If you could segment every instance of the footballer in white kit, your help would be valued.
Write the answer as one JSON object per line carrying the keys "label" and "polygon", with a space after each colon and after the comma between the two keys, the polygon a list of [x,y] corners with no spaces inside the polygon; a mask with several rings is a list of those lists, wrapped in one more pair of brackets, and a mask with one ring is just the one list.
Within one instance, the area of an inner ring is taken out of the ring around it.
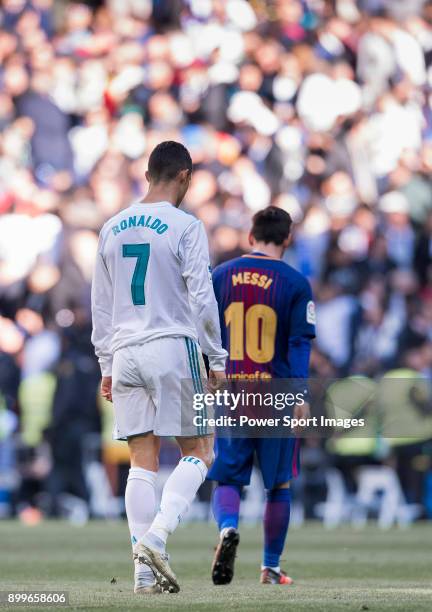
{"label": "footballer in white kit", "polygon": [[93,311],[94,315],[93,338],[103,375],[112,375],[113,381],[112,389],[115,417],[114,438],[119,439],[152,431],[159,436],[181,436],[180,409],[180,380],[206,377],[198,339],[202,349],[208,356],[211,369],[224,370],[225,351],[221,349],[218,316],[209,267],[207,238],[201,222],[167,202],[144,204],[137,202],[108,221],[101,231],[93,289]]}
{"label": "footballer in white kit", "polygon": [[[92,289],[93,341],[102,371],[102,395],[113,401],[115,418],[114,437],[128,441],[131,457],[131,464],[126,491],[126,508],[135,558],[135,593],[176,592],[180,587],[168,563],[165,547],[167,535],[173,531],[192,501],[213,459],[213,439],[202,428],[182,436],[182,379],[192,380],[195,388],[201,389],[206,375],[201,350],[208,356],[211,384],[215,387],[223,379],[227,353],[221,346],[219,318],[211,277],[207,238],[202,223],[192,216],[178,209],[190,183],[192,162],[188,151],[179,143],[168,141],[157,146],[150,156],[148,172],[149,192],[142,201],[136,202],[109,220],[101,230]],[[182,459],[168,479],[163,491],[160,509],[157,513],[154,486],[157,471],[160,436],[175,436],[182,452]]]}

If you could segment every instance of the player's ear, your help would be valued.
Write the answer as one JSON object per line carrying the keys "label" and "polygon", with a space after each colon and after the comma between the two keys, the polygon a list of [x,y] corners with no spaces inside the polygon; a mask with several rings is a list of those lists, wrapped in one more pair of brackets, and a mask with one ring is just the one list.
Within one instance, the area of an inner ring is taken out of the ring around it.
{"label": "player's ear", "polygon": [[252,232],[250,232],[248,236],[249,245],[252,247],[254,246],[254,238],[252,234]]}
{"label": "player's ear", "polygon": [[178,180],[182,183],[188,183],[190,179],[191,174],[190,170],[186,169],[180,170],[177,176]]}
{"label": "player's ear", "polygon": [[283,241],[282,245],[285,251],[288,247],[291,242],[291,235],[290,235]]}
{"label": "player's ear", "polygon": [[145,173],[145,177],[148,183],[152,182],[151,181],[151,179],[148,169]]}

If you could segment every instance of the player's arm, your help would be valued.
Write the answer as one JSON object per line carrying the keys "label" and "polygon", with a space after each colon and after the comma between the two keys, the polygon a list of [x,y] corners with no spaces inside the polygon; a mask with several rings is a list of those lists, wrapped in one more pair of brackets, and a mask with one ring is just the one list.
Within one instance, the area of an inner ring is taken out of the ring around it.
{"label": "player's arm", "polygon": [[[290,377],[296,380],[295,386],[301,391],[307,385],[307,381],[309,374],[309,364],[311,348],[311,342],[315,335],[315,308],[311,289],[307,280],[303,279],[296,291],[289,316],[288,326],[289,326],[288,350],[290,369]],[[309,411],[307,407],[306,414],[300,414],[294,416],[303,417],[308,416]]]}
{"label": "player's arm", "polygon": [[224,372],[227,353],[222,347],[218,308],[212,284],[207,237],[201,221],[195,221],[187,228],[182,237],[179,247],[179,254],[182,264],[182,273],[188,289],[189,300],[202,351],[208,356],[210,369],[214,372]]}
{"label": "player's arm", "polygon": [[111,279],[102,254],[102,247],[103,240],[101,231],[97,253],[91,292],[92,314],[93,331],[92,332],[92,342],[95,348],[95,352],[98,358],[102,374],[102,395],[111,401],[111,395],[112,355],[110,347],[113,333],[112,320],[113,289]]}

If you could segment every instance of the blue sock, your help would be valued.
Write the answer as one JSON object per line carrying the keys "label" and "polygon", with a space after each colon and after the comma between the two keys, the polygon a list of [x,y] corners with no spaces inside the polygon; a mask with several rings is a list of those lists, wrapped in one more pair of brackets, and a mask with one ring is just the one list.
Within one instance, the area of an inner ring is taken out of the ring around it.
{"label": "blue sock", "polygon": [[241,488],[236,485],[226,485],[220,484],[215,489],[213,495],[213,504],[212,502],[213,511],[216,521],[220,530],[226,527],[232,527],[237,528],[239,520],[239,513]]}
{"label": "blue sock", "polygon": [[291,490],[288,488],[280,488],[267,491],[267,499],[264,516],[264,548],[263,565],[266,567],[278,567],[280,559],[284,546],[290,518],[290,512]]}

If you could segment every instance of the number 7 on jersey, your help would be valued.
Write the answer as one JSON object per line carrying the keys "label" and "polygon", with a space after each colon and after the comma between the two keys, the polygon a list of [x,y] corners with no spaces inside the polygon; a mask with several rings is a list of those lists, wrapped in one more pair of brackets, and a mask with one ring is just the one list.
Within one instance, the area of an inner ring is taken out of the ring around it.
{"label": "number 7 on jersey", "polygon": [[137,260],[131,282],[131,288],[132,300],[134,305],[145,305],[145,297],[144,286],[150,254],[150,243],[145,243],[143,244],[124,244],[122,253],[124,257],[132,257],[137,258]]}

